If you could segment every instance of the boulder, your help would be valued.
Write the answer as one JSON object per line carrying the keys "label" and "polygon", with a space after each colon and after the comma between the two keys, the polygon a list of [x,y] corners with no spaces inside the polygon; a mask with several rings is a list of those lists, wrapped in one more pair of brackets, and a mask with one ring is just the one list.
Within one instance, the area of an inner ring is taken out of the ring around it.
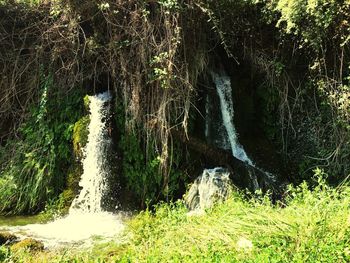
{"label": "boulder", "polygon": [[211,207],[215,202],[226,200],[231,192],[233,186],[229,177],[230,174],[227,169],[219,167],[212,169],[205,169],[202,174],[202,175],[197,178],[192,185],[189,191],[185,197],[185,202],[190,211],[199,210],[204,210]]}

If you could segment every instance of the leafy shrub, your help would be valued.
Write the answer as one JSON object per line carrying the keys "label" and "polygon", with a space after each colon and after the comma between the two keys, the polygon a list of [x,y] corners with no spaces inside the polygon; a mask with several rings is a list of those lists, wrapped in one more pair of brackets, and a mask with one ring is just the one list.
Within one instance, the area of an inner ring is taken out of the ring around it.
{"label": "leafy shrub", "polygon": [[153,202],[157,199],[157,195],[161,188],[162,178],[159,169],[160,159],[158,156],[154,156],[153,160],[149,161],[146,161],[143,150],[142,151],[140,142],[134,134],[124,134],[121,139],[120,146],[123,152],[123,174],[126,180],[126,185],[129,190],[133,191],[138,199],[142,205],[146,202]]}

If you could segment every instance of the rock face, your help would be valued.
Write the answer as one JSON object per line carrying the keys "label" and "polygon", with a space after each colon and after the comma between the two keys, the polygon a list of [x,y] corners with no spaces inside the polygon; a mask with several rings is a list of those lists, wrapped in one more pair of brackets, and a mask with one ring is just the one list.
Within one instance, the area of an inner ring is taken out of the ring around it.
{"label": "rock face", "polygon": [[185,198],[186,204],[191,211],[196,210],[204,210],[211,207],[214,203],[218,201],[227,199],[232,189],[232,184],[230,179],[228,170],[220,167],[219,168],[209,169],[205,169],[202,174],[194,182]]}

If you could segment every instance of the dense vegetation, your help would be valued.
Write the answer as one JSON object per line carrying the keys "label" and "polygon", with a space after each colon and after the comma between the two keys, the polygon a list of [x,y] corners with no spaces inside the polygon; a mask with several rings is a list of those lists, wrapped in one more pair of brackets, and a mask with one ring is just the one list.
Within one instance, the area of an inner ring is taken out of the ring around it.
{"label": "dense vegetation", "polygon": [[350,134],[350,73],[349,54],[350,16],[350,1],[300,0],[204,1],[179,1],[169,0],[147,1],[87,1],[83,4],[78,1],[5,1],[0,1],[0,67],[2,76],[0,82],[0,137],[1,141],[0,156],[0,212],[5,213],[34,213],[43,209],[48,201],[56,200],[74,178],[79,176],[72,147],[74,125],[84,116],[83,96],[108,88],[114,93],[117,153],[122,159],[122,185],[133,192],[139,206],[163,200],[170,200],[185,189],[184,185],[195,177],[193,155],[179,147],[171,131],[177,129],[195,133],[196,103],[200,89],[197,79],[204,79],[214,60],[222,58],[216,50],[225,49],[226,64],[250,63],[252,74],[259,75],[263,83],[259,85],[259,95],[262,102],[262,129],[280,151],[287,167],[298,167],[289,181],[299,182],[303,179],[310,180],[314,167],[322,167],[329,175],[328,180],[335,185],[349,174]]}

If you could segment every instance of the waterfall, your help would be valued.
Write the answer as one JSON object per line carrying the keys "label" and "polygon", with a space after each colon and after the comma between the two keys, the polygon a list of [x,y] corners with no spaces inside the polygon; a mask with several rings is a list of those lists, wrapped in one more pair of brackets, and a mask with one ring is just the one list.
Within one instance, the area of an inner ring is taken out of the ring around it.
{"label": "waterfall", "polygon": [[106,129],[106,119],[109,113],[109,102],[112,96],[107,92],[93,96],[89,96],[90,106],[90,119],[88,141],[85,150],[84,148],[83,174],[79,183],[82,188],[79,194],[74,200],[66,217],[60,218],[46,224],[33,224],[17,227],[13,227],[6,229],[22,238],[30,237],[42,241],[46,247],[57,247],[68,244],[89,245],[93,243],[93,237],[99,236],[103,238],[104,243],[122,232],[124,227],[122,220],[122,213],[114,214],[104,211],[102,205],[104,191],[106,190],[106,178],[110,172],[108,167],[107,158],[108,149],[110,148],[111,140],[108,136]]}
{"label": "waterfall", "polygon": [[[231,83],[230,77],[223,71],[211,72],[211,76],[215,85],[216,94],[212,94],[210,90],[208,91],[205,102],[205,135],[208,142],[219,148],[227,150],[231,150],[233,156],[246,164],[246,170],[249,177],[248,188],[254,191],[262,188],[258,182],[257,173],[262,182],[262,186],[266,186],[273,187],[276,181],[275,176],[256,166],[245,151],[242,145],[239,143],[238,136],[234,123],[234,108]],[[212,169],[204,169],[203,173],[194,182],[185,198],[186,203],[192,214],[202,213],[205,209],[211,207],[216,200],[223,200],[227,198],[231,188],[230,184],[229,173],[226,169],[219,167]],[[214,107],[219,104],[221,108]]]}
{"label": "waterfall", "polygon": [[220,101],[221,115],[222,115],[223,123],[227,133],[230,146],[233,156],[240,160],[249,164],[253,166],[253,163],[246,153],[243,147],[239,142],[237,133],[233,122],[234,112],[232,96],[232,91],[230,78],[224,73],[218,74],[214,72],[211,72],[212,77],[214,82],[216,86],[217,93],[219,97]]}
{"label": "waterfall", "polygon": [[[276,179],[274,175],[256,166],[253,161],[249,158],[243,147],[238,140],[238,135],[233,121],[234,115],[234,110],[231,81],[230,78],[224,71],[220,71],[219,73],[211,72],[211,75],[214,82],[219,99],[220,103],[220,108],[222,120],[222,123],[225,128],[226,134],[232,153],[233,156],[240,160],[244,162],[255,169],[260,172],[263,177],[264,181],[271,186],[275,183]],[[254,190],[260,189],[256,174],[253,170],[248,168],[249,176]],[[207,126],[211,124],[206,124],[206,130],[210,130]],[[208,115],[208,106],[206,106],[206,112]]]}
{"label": "waterfall", "polygon": [[103,193],[105,192],[106,186],[105,181],[108,175],[109,171],[107,160],[108,149],[111,144],[111,139],[108,137],[105,120],[109,112],[109,108],[107,104],[111,98],[110,93],[106,92],[95,96],[89,96],[90,122],[88,128],[89,132],[88,137],[87,144],[84,150],[83,173],[79,184],[82,188],[81,192],[74,200],[70,209],[70,213],[85,212],[95,213],[103,211],[101,206]]}

